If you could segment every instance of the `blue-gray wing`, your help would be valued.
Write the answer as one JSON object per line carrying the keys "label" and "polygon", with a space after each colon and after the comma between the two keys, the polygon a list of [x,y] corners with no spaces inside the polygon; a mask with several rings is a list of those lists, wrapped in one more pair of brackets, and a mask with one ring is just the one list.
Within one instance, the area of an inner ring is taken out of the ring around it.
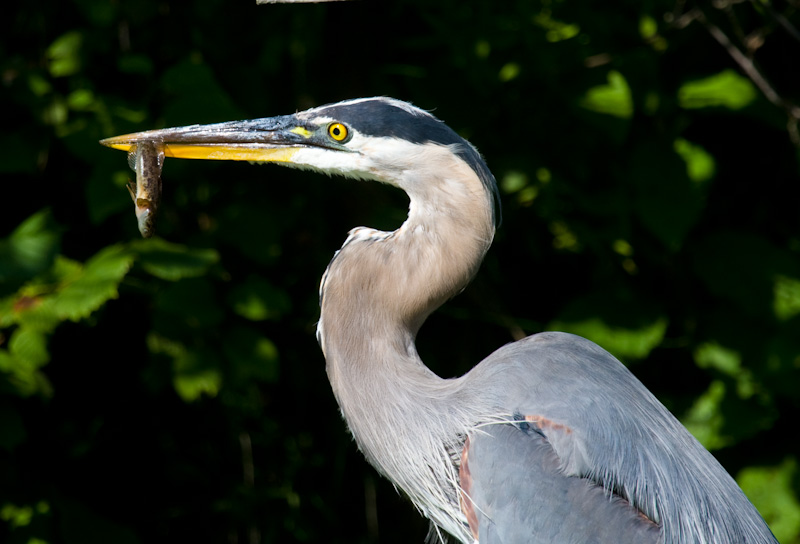
{"label": "blue-gray wing", "polygon": [[[581,337],[560,333],[541,333],[500,348],[461,379],[462,394],[486,414],[494,409],[505,415],[506,426],[483,425],[474,433],[469,455],[473,485],[478,485],[476,505],[485,502],[486,528],[503,542],[533,542],[537,530],[546,535],[541,542],[623,542],[627,539],[605,533],[640,531],[650,535],[647,525],[632,523],[623,506],[629,504],[635,516],[639,512],[657,524],[666,544],[778,544],[767,525],[729,474],[619,361],[595,344]],[[568,532],[577,530],[582,518],[591,535],[571,537]],[[605,490],[611,490],[620,501],[609,500]],[[514,536],[502,541],[500,530]],[[490,429],[494,440],[478,431]],[[564,538],[553,536],[557,530],[566,531]],[[523,432],[528,426],[535,434]]]}
{"label": "blue-gray wing", "polygon": [[623,499],[608,493],[595,483],[584,478],[563,475],[559,460],[546,438],[533,426],[523,421],[519,425],[507,424],[490,425],[470,436],[462,456],[461,484],[466,496],[462,502],[473,532],[480,544],[536,544],[540,543],[579,544],[619,544],[623,543],[654,544],[662,542],[661,529]]}

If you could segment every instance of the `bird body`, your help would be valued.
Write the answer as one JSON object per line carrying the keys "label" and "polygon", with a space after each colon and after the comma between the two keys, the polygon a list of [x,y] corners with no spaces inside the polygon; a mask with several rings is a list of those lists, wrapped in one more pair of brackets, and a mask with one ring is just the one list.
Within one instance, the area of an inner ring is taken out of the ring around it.
{"label": "bird body", "polygon": [[153,131],[108,139],[105,144],[122,149],[146,140],[162,141],[167,156],[265,161],[392,184],[406,191],[410,200],[408,220],[393,233],[360,227],[352,231],[325,271],[320,288],[321,314],[317,334],[333,391],[358,446],[372,465],[404,492],[435,525],[465,543],[615,543],[622,542],[683,544],[776,543],[765,522],[725,470],[620,362],[589,340],[562,333],[541,333],[500,348],[464,376],[443,380],[424,365],[415,348],[415,336],[429,314],[465,287],[476,272],[493,238],[497,217],[495,180],[474,147],[428,113],[391,98],[351,100],[278,118]]}

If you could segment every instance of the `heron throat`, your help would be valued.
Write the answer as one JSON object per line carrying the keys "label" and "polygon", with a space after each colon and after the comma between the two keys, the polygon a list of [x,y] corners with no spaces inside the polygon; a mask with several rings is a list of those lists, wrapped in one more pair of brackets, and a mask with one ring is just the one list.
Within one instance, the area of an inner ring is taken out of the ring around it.
{"label": "heron throat", "polygon": [[[472,169],[456,157],[448,171],[449,177],[429,179],[425,186],[405,188],[411,200],[407,222],[391,233],[362,227],[353,229],[329,265],[321,282],[321,316],[317,335],[325,356],[328,376],[343,415],[361,451],[375,468],[405,492],[432,521],[459,538],[469,537],[458,503],[457,466],[466,430],[477,424],[476,414],[492,411],[493,407],[475,410],[480,400],[463,395],[460,379],[442,379],[426,367],[419,357],[414,343],[417,332],[431,312],[464,288],[477,271],[494,235],[492,197]],[[439,485],[431,487],[431,473]],[[415,447],[410,451],[410,437],[414,437]]]}

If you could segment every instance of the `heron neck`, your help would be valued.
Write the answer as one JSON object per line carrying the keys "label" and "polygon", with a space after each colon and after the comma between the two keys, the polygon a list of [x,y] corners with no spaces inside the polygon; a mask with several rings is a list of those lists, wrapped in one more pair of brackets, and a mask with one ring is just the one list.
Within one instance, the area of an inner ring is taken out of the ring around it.
{"label": "heron neck", "polygon": [[463,289],[475,274],[492,240],[494,233],[491,196],[471,169],[464,165],[465,172],[457,172],[457,182],[446,179],[430,181],[424,186],[424,194],[408,189],[410,204],[408,220],[396,231],[386,232],[361,227],[353,230],[328,267],[321,284],[321,317],[318,334],[326,359],[329,378],[346,417],[348,400],[343,391],[359,387],[360,377],[369,376],[373,380],[363,386],[373,389],[379,384],[395,388],[411,387],[404,381],[425,379],[434,382],[439,378],[424,365],[417,354],[414,343],[417,332],[430,313]]}
{"label": "heron neck", "polygon": [[[407,187],[411,202],[408,220],[395,232],[383,232],[365,228],[354,229],[325,272],[321,287],[321,316],[317,334],[324,353],[331,386],[350,429],[362,452],[374,467],[402,489],[423,512],[453,534],[468,538],[458,503],[457,470],[452,460],[461,454],[464,430],[477,423],[470,418],[482,412],[478,399],[465,390],[462,379],[442,379],[425,366],[418,355],[414,343],[416,334],[428,315],[465,286],[475,274],[491,242],[494,232],[491,196],[470,168],[460,163],[451,168],[458,182],[442,179],[429,180],[422,193]],[[430,486],[431,474],[440,486]],[[408,451],[412,436],[416,447]]]}

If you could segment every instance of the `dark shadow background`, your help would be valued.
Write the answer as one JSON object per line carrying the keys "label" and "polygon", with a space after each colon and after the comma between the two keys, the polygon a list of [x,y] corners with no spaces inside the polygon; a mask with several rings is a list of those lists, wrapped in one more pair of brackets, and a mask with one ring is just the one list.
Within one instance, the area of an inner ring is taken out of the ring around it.
{"label": "dark shadow background", "polygon": [[[315,338],[318,280],[349,229],[358,225],[394,230],[404,219],[408,200],[395,189],[263,165],[167,160],[158,238],[142,241],[124,183],[132,176],[121,153],[97,145],[102,137],[153,128],[277,115],[357,96],[389,95],[432,111],[481,150],[502,189],[505,219],[480,273],[471,286],[429,319],[419,336],[420,355],[441,376],[459,375],[503,344],[540,330],[565,329],[592,338],[614,353],[676,414],[734,475],[784,543],[800,542],[800,473],[797,468],[800,365],[800,162],[796,122],[787,115],[799,97],[798,2],[618,2],[613,6],[588,0],[483,2],[402,0],[256,6],[252,1],[42,0],[7,12],[0,45],[0,169],[3,192],[0,237],[0,541],[12,543],[337,542],[423,542],[428,524],[361,458],[338,414]],[[784,105],[771,103],[711,33],[715,27],[752,60]]]}

